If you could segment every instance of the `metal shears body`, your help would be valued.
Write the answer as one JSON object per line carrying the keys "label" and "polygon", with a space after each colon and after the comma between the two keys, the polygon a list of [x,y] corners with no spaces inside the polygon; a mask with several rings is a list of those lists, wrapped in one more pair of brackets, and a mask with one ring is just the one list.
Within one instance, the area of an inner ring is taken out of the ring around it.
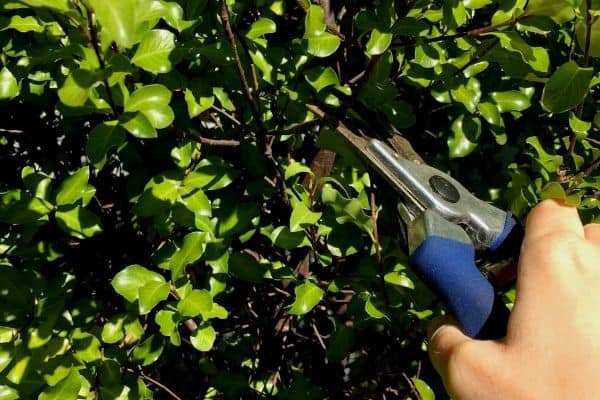
{"label": "metal shears body", "polygon": [[457,181],[445,173],[414,159],[407,158],[398,154],[389,146],[377,139],[366,139],[355,134],[342,123],[338,122],[335,130],[400,194],[401,201],[397,204],[399,213],[405,223],[410,260],[414,269],[442,299],[467,335],[481,339],[498,338],[505,336],[509,312],[492,285],[475,264],[476,250],[495,252],[517,256],[523,236],[522,229],[510,214],[476,197]]}

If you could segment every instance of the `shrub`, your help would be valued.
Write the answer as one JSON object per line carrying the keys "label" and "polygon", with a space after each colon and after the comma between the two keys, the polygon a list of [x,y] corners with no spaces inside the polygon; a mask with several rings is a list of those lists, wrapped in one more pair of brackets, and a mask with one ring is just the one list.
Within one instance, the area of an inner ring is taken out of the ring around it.
{"label": "shrub", "polygon": [[522,217],[541,198],[558,197],[578,206],[587,220],[598,219],[598,133],[596,56],[600,56],[600,3],[589,0],[299,1],[267,0],[5,0],[0,3],[0,98],[2,102],[0,212],[0,399],[172,399],[260,398],[305,399],[444,397],[443,389],[427,360],[424,328],[428,319],[444,310],[409,267],[395,210],[396,196],[306,104],[318,105],[331,117],[342,118],[363,134],[393,141],[402,133],[429,163],[458,177],[477,195]]}

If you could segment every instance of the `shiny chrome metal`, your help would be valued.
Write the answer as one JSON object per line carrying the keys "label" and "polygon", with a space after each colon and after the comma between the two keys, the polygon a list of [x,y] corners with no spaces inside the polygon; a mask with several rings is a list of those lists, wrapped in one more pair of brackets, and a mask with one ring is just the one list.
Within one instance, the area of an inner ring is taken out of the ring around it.
{"label": "shiny chrome metal", "polygon": [[426,210],[419,214],[407,227],[407,231],[409,252],[410,256],[416,251],[427,238],[432,236],[445,238],[453,241],[472,245],[472,241],[465,231],[459,226],[447,220],[433,210]]}
{"label": "shiny chrome metal", "polygon": [[[488,248],[499,236],[503,232],[507,213],[477,198],[450,176],[430,166],[406,159],[398,155],[389,147],[377,139],[365,140],[361,138],[360,141],[365,144],[360,151],[369,160],[371,165],[399,192],[408,203],[407,208],[412,220],[418,217],[419,211],[432,210],[448,221],[462,226],[477,248]],[[459,192],[460,199],[453,203],[446,200],[432,189],[429,182],[431,177],[436,175],[443,177]]]}

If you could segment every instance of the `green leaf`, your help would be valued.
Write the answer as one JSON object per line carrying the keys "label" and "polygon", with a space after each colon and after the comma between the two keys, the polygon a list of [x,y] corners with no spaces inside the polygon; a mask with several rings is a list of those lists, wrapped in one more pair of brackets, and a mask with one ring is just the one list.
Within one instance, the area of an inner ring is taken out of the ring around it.
{"label": "green leaf", "polygon": [[155,272],[151,271],[140,265],[131,265],[117,273],[111,282],[111,284],[115,291],[131,303],[138,299],[139,295],[139,289],[145,286],[149,282],[153,281],[155,282],[164,283],[165,281],[163,276]]}
{"label": "green leaf", "polygon": [[469,9],[479,9],[485,7],[490,4],[491,4],[495,1],[493,0],[464,0],[463,2],[465,7]]}
{"label": "green leaf", "polygon": [[481,90],[480,82],[475,78],[470,78],[466,83],[462,83],[456,88],[451,90],[451,94],[455,101],[462,103],[467,109],[470,113],[474,113],[480,100],[482,95]]}
{"label": "green leaf", "polygon": [[433,391],[426,382],[416,377],[412,377],[411,380],[413,383],[418,393],[421,400],[435,400],[435,395]]}
{"label": "green leaf", "polygon": [[495,36],[500,40],[500,44],[503,48],[512,53],[518,54],[521,60],[536,71],[543,73],[548,73],[550,62],[548,51],[544,48],[531,46],[515,31],[505,31],[503,32],[495,32],[490,34]]}
{"label": "green leaf", "polygon": [[186,88],[184,98],[186,102],[189,117],[194,118],[209,109],[214,105],[214,95],[207,96],[203,96],[197,97],[192,90]]}
{"label": "green leaf", "polygon": [[581,68],[574,61],[569,61],[558,68],[547,82],[544,88],[541,101],[543,108],[550,112],[557,113],[564,112],[574,108],[583,100],[586,95],[593,76],[593,68]]}
{"label": "green leaf", "polygon": [[81,107],[89,103],[90,97],[90,92],[92,87],[98,80],[98,75],[91,71],[83,69],[74,69],[66,78],[62,86],[58,91],[58,95],[62,103],[70,107]]}
{"label": "green leaf", "polygon": [[160,84],[152,84],[141,87],[131,94],[125,105],[125,112],[132,112],[139,111],[143,113],[154,128],[161,129],[168,127],[174,121],[174,115],[173,110],[168,106],[171,99],[171,92],[164,86]]}
{"label": "green leaf", "polygon": [[294,176],[301,174],[306,173],[312,176],[314,175],[314,174],[311,169],[307,166],[292,159],[290,163],[285,169],[284,179],[287,180]]}
{"label": "green leaf", "polygon": [[0,99],[12,99],[18,95],[20,90],[19,85],[15,77],[7,67],[5,67],[0,70]]}
{"label": "green leaf", "polygon": [[151,280],[143,286],[139,288],[139,296],[138,300],[139,304],[139,314],[142,315],[148,314],[156,305],[168,298],[170,291],[170,285],[165,282],[160,282]]}
{"label": "green leaf", "polygon": [[261,38],[265,35],[275,33],[277,29],[276,24],[272,20],[267,18],[261,17],[252,24],[249,30],[246,35],[247,38],[256,42],[262,45],[265,43],[257,39]]}
{"label": "green leaf", "polygon": [[90,189],[88,184],[89,178],[89,166],[84,166],[64,180],[58,189],[56,197],[56,205],[63,205],[72,204],[83,197]]}
{"label": "green leaf", "polygon": [[211,311],[213,304],[212,297],[209,291],[202,289],[203,290],[194,289],[185,297],[178,302],[177,309],[181,315],[188,317],[195,317],[202,315],[203,317]]}
{"label": "green leaf", "polygon": [[117,1],[111,0],[90,0],[89,2],[99,23],[102,27],[101,34],[107,37],[107,42],[114,41],[121,49],[127,49],[133,46],[137,41],[136,32],[137,26],[135,16],[136,0],[121,0]]}
{"label": "green leaf", "polygon": [[144,113],[140,112],[133,113],[123,113],[119,119],[119,123],[121,127],[122,127],[130,133],[135,137],[142,139],[149,139],[158,137],[158,133]]}
{"label": "green leaf", "polygon": [[313,225],[318,222],[321,217],[322,213],[318,212],[314,212],[309,209],[304,203],[300,202],[294,206],[290,219],[290,232],[296,232],[301,231],[311,225]]}
{"label": "green leaf", "polygon": [[295,299],[288,312],[289,314],[296,315],[304,315],[313,309],[321,300],[324,294],[324,291],[313,283],[307,280],[303,283],[294,289],[295,295]]}
{"label": "green leaf", "polygon": [[190,141],[178,147],[174,147],[171,151],[171,158],[176,165],[180,168],[185,169],[190,165],[194,151],[196,148],[196,144]]}
{"label": "green leaf", "polygon": [[303,231],[297,232],[291,232],[287,226],[281,226],[274,229],[269,236],[273,244],[281,248],[288,250],[304,247],[311,247],[310,241],[306,235]]}
{"label": "green leaf", "polygon": [[511,90],[513,91],[498,92],[494,92],[490,93],[490,96],[496,105],[500,113],[510,112],[515,111],[523,111],[529,108],[531,104],[529,97],[523,93],[519,91]]}
{"label": "green leaf", "polygon": [[366,45],[366,53],[372,56],[375,55],[380,55],[384,53],[389,47],[391,43],[393,36],[391,33],[380,32],[376,27],[372,32],[369,40]]}
{"label": "green leaf", "polygon": [[152,335],[134,349],[133,354],[133,359],[137,362],[144,366],[150,365],[157,361],[162,353],[164,348],[164,341],[161,337],[156,335]]}
{"label": "green leaf", "polygon": [[104,325],[101,334],[102,341],[109,344],[113,344],[118,342],[122,340],[125,335],[123,329],[124,316],[121,314],[111,317]]}
{"label": "green leaf", "polygon": [[190,336],[190,342],[192,343],[193,347],[202,352],[206,352],[211,350],[213,346],[216,339],[216,332],[211,325],[206,325],[199,328],[193,332]]}
{"label": "green leaf", "polygon": [[324,10],[319,5],[310,5],[307,11],[305,22],[305,37],[307,40],[307,48],[310,55],[323,58],[331,55],[336,52],[340,44],[340,38],[326,31],[326,25],[324,19]]}
{"label": "green leaf", "polygon": [[18,15],[12,15],[7,25],[0,30],[13,29],[23,33],[24,32],[44,32],[44,27],[40,23],[38,19],[32,16],[22,17]]}
{"label": "green leaf", "polygon": [[570,113],[569,120],[569,125],[572,131],[579,135],[581,135],[585,136],[592,126],[591,122],[584,121],[578,118],[575,114],[576,113]]}
{"label": "green leaf", "polygon": [[214,157],[209,157],[201,160],[193,171],[188,174],[183,181],[183,185],[186,187],[200,188],[206,190],[216,190],[224,188],[230,185],[238,174],[230,165],[220,158]]}
{"label": "green leaf", "polygon": [[[0,205],[4,206],[0,208],[0,221],[1,221],[11,224],[26,224],[34,222],[43,217],[53,210],[52,204],[45,200],[37,197],[33,197],[25,193],[18,191],[5,193],[5,196],[0,195]],[[15,193],[17,197],[14,202],[10,202],[9,204],[5,204],[4,197]]]}
{"label": "green leaf", "polygon": [[488,124],[501,127],[505,125],[501,115],[498,105],[488,102],[483,102],[478,105],[478,110],[481,116],[485,119]]}
{"label": "green leaf", "polygon": [[538,137],[533,136],[526,139],[526,143],[533,147],[537,155],[534,158],[535,162],[542,166],[545,170],[551,173],[555,172],[559,169],[563,162],[563,157],[558,155],[554,155],[547,152],[542,145]]}
{"label": "green leaf", "polygon": [[160,29],[156,29],[146,33],[131,60],[132,63],[149,72],[156,74],[163,74],[171,71],[172,67],[171,53],[175,48],[175,35],[169,31]]}
{"label": "green leaf", "polygon": [[100,220],[97,215],[78,205],[73,205],[71,206],[65,206],[61,207],[56,211],[55,216],[59,227],[72,236],[81,239],[90,238],[102,232],[102,228],[100,224]]}
{"label": "green leaf", "polygon": [[384,318],[389,319],[383,312],[381,312],[370,299],[366,300],[364,308],[366,313],[371,317],[376,319],[380,319]]}
{"label": "green leaf", "polygon": [[207,234],[204,232],[192,232],[185,236],[179,248],[170,260],[170,267],[173,280],[175,280],[184,274],[185,268],[186,266],[195,262],[202,256],[206,248]]}
{"label": "green leaf", "polygon": [[314,88],[317,93],[326,88],[331,86],[335,86],[339,85],[339,80],[337,75],[333,68],[329,67],[318,67],[307,71],[305,77],[308,83]]}
{"label": "green leaf", "polygon": [[99,124],[90,131],[86,146],[86,154],[89,160],[96,168],[101,169],[106,162],[108,152],[113,148],[117,148],[124,144],[126,140],[125,131],[118,125],[118,121],[110,121]]}
{"label": "green leaf", "polygon": [[449,154],[450,158],[460,158],[465,157],[472,153],[477,148],[477,141],[481,133],[481,122],[479,118],[461,114],[453,123],[451,127],[453,134],[453,136],[448,139]]}
{"label": "green leaf", "polygon": [[466,78],[470,78],[475,76],[481,73],[487,69],[489,65],[489,61],[481,61],[473,64],[464,69],[463,74]]}
{"label": "green leaf", "polygon": [[554,0],[550,1],[544,0],[529,0],[525,13],[526,15],[539,16],[546,16],[552,18],[556,23],[562,24],[575,18],[575,11],[572,5],[570,5],[566,0]]}
{"label": "green leaf", "polygon": [[155,318],[155,323],[159,326],[161,334],[170,338],[171,344],[178,346],[182,343],[177,328],[178,324],[178,320],[176,318],[176,313],[172,311],[161,310],[156,313]]}
{"label": "green leaf", "polygon": [[83,379],[79,373],[75,368],[71,368],[71,372],[62,380],[52,387],[43,391],[39,396],[37,400],[77,400],[79,392],[83,383]]}

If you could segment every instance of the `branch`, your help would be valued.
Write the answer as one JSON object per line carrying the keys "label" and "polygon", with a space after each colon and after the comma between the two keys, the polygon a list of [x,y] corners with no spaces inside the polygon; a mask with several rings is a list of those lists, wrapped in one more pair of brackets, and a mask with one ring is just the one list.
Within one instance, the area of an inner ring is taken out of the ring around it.
{"label": "branch", "polygon": [[[97,32],[94,25],[94,15],[89,8],[84,6],[87,14],[88,27],[87,32],[88,38],[93,48],[99,64],[101,69],[104,70],[106,66],[105,62],[98,44],[98,39]],[[106,87],[108,99],[108,102],[111,108],[112,113],[115,117],[118,115],[116,111],[116,104],[113,97],[108,80],[104,77],[103,82]]]}
{"label": "branch", "polygon": [[161,389],[171,396],[171,398],[175,399],[176,400],[184,400],[176,394],[169,388],[157,380],[147,375],[142,371],[137,372],[134,370],[129,368],[125,371],[135,374],[138,374],[142,379],[153,384]]}
{"label": "branch", "polygon": [[373,224],[373,229],[371,237],[375,250],[376,261],[378,269],[382,293],[383,293],[384,301],[386,305],[389,305],[389,300],[386,289],[384,275],[383,264],[383,260],[377,225],[378,221],[378,212],[375,195],[372,191],[370,194],[371,217]]}
{"label": "branch", "polygon": [[515,17],[509,20],[495,25],[491,25],[484,27],[477,28],[449,35],[444,35],[436,37],[423,39],[424,40],[413,40],[409,42],[399,43],[393,45],[393,48],[413,46],[423,43],[432,43],[456,39],[464,37],[478,37],[498,30],[503,27],[512,26],[521,21],[530,17],[530,15],[524,14],[518,17]]}
{"label": "branch", "polygon": [[24,133],[24,130],[16,129],[10,129],[0,128],[0,133],[15,134],[20,134]]}
{"label": "branch", "polygon": [[240,146],[241,142],[237,140],[220,139],[216,139],[208,138],[200,136],[190,135],[190,138],[202,144],[211,146],[232,147],[236,147]]}
{"label": "branch", "polygon": [[259,110],[255,102],[247,80],[245,71],[242,65],[235,36],[231,26],[229,11],[227,5],[226,0],[220,0],[220,8],[219,15],[228,40],[233,49],[236,66],[244,94],[250,104],[251,111],[254,118],[262,129],[264,131],[262,120]]}

